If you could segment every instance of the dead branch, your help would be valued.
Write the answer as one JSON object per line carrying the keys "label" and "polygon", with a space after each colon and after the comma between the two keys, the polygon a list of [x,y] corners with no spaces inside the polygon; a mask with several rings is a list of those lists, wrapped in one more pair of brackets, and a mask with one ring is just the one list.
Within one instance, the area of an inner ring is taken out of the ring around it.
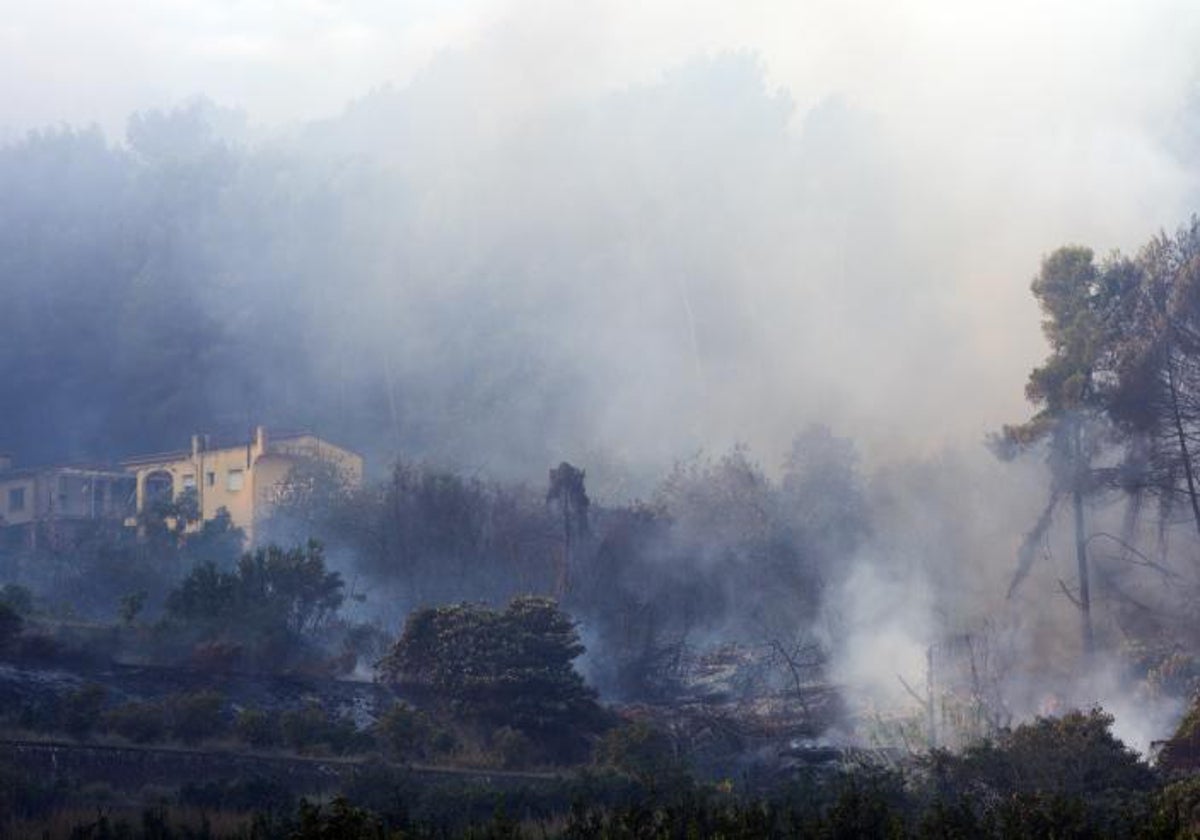
{"label": "dead branch", "polygon": [[1056,580],[1064,595],[1079,609],[1083,610],[1083,604],[1070,590],[1063,580],[1060,578]]}

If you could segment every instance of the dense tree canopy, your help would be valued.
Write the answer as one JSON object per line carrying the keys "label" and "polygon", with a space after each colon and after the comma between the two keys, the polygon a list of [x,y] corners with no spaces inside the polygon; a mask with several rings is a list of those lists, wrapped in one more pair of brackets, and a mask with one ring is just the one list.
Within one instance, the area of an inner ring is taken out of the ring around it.
{"label": "dense tree canopy", "polygon": [[439,698],[464,714],[495,726],[509,726],[559,750],[578,751],[581,739],[596,731],[603,719],[593,690],[587,687],[572,663],[585,651],[573,622],[548,598],[522,597],[514,599],[503,612],[472,604],[420,609],[411,614],[397,643],[379,665],[384,678]]}
{"label": "dense tree canopy", "polygon": [[202,562],[189,574],[167,600],[167,615],[176,620],[210,622],[229,626],[244,625],[248,629],[281,629],[294,634],[316,631],[340,608],[344,599],[344,583],[339,573],[327,570],[321,545],[311,541],[307,546],[288,550],[272,545],[244,555],[232,571],[222,571],[212,562]]}

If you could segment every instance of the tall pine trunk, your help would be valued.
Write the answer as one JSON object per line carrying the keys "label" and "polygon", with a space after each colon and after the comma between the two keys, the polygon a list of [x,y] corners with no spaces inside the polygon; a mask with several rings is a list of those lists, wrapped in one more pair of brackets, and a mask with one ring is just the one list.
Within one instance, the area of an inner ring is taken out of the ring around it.
{"label": "tall pine trunk", "polygon": [[1074,421],[1073,438],[1073,459],[1072,496],[1077,564],[1078,568],[1079,588],[1078,604],[1081,615],[1082,646],[1085,659],[1090,661],[1094,652],[1094,637],[1091,614],[1090,585],[1089,571],[1087,558],[1084,513],[1083,483],[1085,473],[1081,423],[1077,417]]}
{"label": "tall pine trunk", "polygon": [[1200,500],[1197,496],[1196,485],[1186,436],[1183,424],[1178,386],[1175,377],[1173,355],[1168,348],[1166,362],[1168,393],[1171,405],[1173,423],[1185,476],[1189,500],[1198,534],[1200,532]]}

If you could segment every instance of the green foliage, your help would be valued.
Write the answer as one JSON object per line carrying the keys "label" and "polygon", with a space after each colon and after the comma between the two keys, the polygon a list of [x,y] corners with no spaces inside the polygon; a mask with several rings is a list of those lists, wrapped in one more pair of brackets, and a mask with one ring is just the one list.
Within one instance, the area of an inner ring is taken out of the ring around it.
{"label": "green foliage", "polygon": [[63,698],[59,711],[61,728],[76,739],[85,739],[96,729],[100,722],[102,713],[107,697],[107,690],[101,685],[94,683],[87,683],[72,691]]}
{"label": "green foliage", "polygon": [[555,507],[562,525],[565,551],[569,562],[573,544],[590,533],[589,515],[590,501],[587,495],[585,485],[585,471],[565,462],[561,462],[557,468],[550,470],[546,499],[546,503]]}
{"label": "green foliage", "polygon": [[341,530],[354,528],[358,523],[354,522],[354,503],[355,491],[349,476],[341,466],[331,460],[298,456],[285,477],[276,487],[274,499],[268,516],[256,525],[258,540],[284,543],[294,540],[298,535],[331,537]]}
{"label": "green foliage", "polygon": [[201,563],[169,596],[167,602],[168,617],[178,622],[199,622],[226,629],[240,635],[275,629],[300,634],[318,630],[342,606],[344,584],[339,573],[326,570],[322,545],[311,540],[306,546],[287,550],[273,545],[243,556],[232,572],[222,572],[211,562]]}
{"label": "green foliage", "polygon": [[393,637],[377,625],[368,623],[359,623],[348,627],[343,638],[343,649],[353,655],[355,662],[364,662],[373,664],[379,661],[389,650],[393,641]]}
{"label": "green foliage", "polygon": [[224,699],[219,693],[208,691],[172,695],[166,704],[169,727],[172,736],[186,744],[194,745],[206,740],[219,737],[226,731],[227,723],[223,713]]}
{"label": "green foliage", "polygon": [[24,621],[19,611],[5,601],[0,601],[0,650],[7,649],[22,631],[24,626]]}
{"label": "green foliage", "polygon": [[1158,757],[1158,765],[1168,772],[1195,772],[1200,766],[1200,699],[1194,699],[1178,725],[1171,738],[1161,747]]}
{"label": "green foliage", "polygon": [[523,597],[514,599],[503,613],[471,603],[418,610],[410,615],[401,638],[380,664],[382,677],[414,689],[426,691],[468,716],[495,727],[510,726],[562,756],[581,753],[588,735],[603,727],[603,716],[592,692],[571,664],[584,650],[573,622],[548,598]]}
{"label": "green foliage", "polygon": [[903,813],[899,807],[903,798],[899,779],[889,775],[864,773],[861,778],[854,776],[849,777],[822,821],[825,836],[832,838],[898,838],[904,835]]}
{"label": "green foliage", "polygon": [[6,820],[13,818],[44,818],[55,807],[60,805],[66,798],[68,791],[62,778],[44,778],[39,775],[28,772],[28,768],[21,766],[14,755],[2,755],[0,759],[0,835],[4,835],[8,828],[5,824]]}
{"label": "green foliage", "polygon": [[15,583],[9,583],[0,588],[0,604],[6,605],[19,615],[26,616],[33,612],[34,604],[32,592],[26,587]]}
{"label": "green foliage", "polygon": [[1146,662],[1146,684],[1153,691],[1160,694],[1177,697],[1194,697],[1200,689],[1200,661],[1196,657],[1182,651],[1174,650],[1164,656]]}
{"label": "green foliage", "polygon": [[999,791],[1072,795],[1094,795],[1110,790],[1147,791],[1155,785],[1155,773],[1135,753],[1111,734],[1113,717],[1098,708],[1087,712],[1075,710],[1057,718],[1039,718],[987,742],[968,748],[961,756],[950,759],[954,774],[963,779],[969,779]]}
{"label": "green foliage", "polygon": [[283,730],[278,716],[266,711],[255,709],[243,709],[238,714],[234,722],[234,730],[239,740],[254,748],[260,749],[273,748],[283,744]]}
{"label": "green foliage", "polygon": [[452,751],[456,743],[452,733],[438,726],[426,713],[403,704],[394,704],[376,723],[375,735],[380,744],[395,758],[402,760],[425,759]]}
{"label": "green foliage", "polygon": [[937,797],[921,814],[915,834],[919,838],[931,840],[971,840],[984,836],[984,829],[978,817],[966,799],[950,802]]}
{"label": "green foliage", "polygon": [[327,807],[302,800],[299,813],[299,826],[291,835],[294,840],[330,840],[334,838],[341,840],[384,840],[385,834],[382,823],[377,816],[353,806],[345,798],[337,797]]}
{"label": "green foliage", "polygon": [[115,707],[105,712],[103,718],[105,728],[137,743],[148,743],[162,741],[167,729],[165,712],[161,705],[150,703],[138,703],[134,702]]}
{"label": "green foliage", "polygon": [[1017,794],[1002,801],[997,809],[995,817],[999,836],[1005,838],[1082,838],[1092,835],[1084,804],[1081,800],[1056,793],[1026,792]]}
{"label": "green foliage", "polygon": [[668,783],[670,779],[684,774],[684,766],[677,755],[671,740],[666,734],[641,721],[613,728],[604,736],[597,750],[597,760],[603,764],[630,775],[645,784]]}
{"label": "green foliage", "polygon": [[199,528],[185,535],[180,552],[180,563],[186,567],[193,567],[202,563],[210,563],[219,568],[226,568],[234,564],[242,553],[245,537],[244,532],[233,525],[231,516],[226,508],[220,507],[212,518],[201,522]]}
{"label": "green foliage", "polygon": [[281,715],[281,730],[284,743],[290,748],[302,753],[311,751],[322,745],[334,754],[343,755],[367,749],[372,745],[369,735],[359,731],[350,719],[331,716],[318,702],[312,701],[297,709],[288,710]]}
{"label": "green foliage", "polygon": [[[396,595],[398,609],[405,612],[418,606],[479,598],[502,602],[523,592],[550,592],[561,564],[561,547],[556,539],[556,519],[541,494],[521,485],[502,485],[428,465],[398,461],[383,484],[348,493],[319,521],[317,533],[333,545],[349,547],[361,570],[373,578],[403,582]],[[280,512],[302,522],[307,513],[289,514],[286,507]]]}
{"label": "green foliage", "polygon": [[258,818],[269,818],[295,810],[296,796],[284,780],[276,777],[252,775],[245,777],[191,782],[182,786],[178,794],[178,801],[182,806],[210,810],[226,809],[241,812],[254,812]]}
{"label": "green foliage", "polygon": [[299,709],[289,710],[281,714],[281,729],[284,741],[287,746],[300,752],[305,752],[322,741],[325,729],[329,720],[328,715],[318,703],[310,703]]}
{"label": "green foliage", "polygon": [[128,529],[117,523],[96,520],[78,522],[51,540],[40,541],[31,558],[30,582],[41,597],[42,611],[51,617],[85,618],[108,622],[112,621],[115,608],[131,593],[146,591],[145,610],[155,609],[180,577],[179,548],[174,541],[139,540],[135,529]]}
{"label": "green foliage", "polygon": [[491,748],[499,759],[501,766],[508,769],[518,768],[528,766],[536,760],[535,746],[529,737],[525,733],[510,726],[502,726],[492,733],[490,740]]}
{"label": "green foliage", "polygon": [[128,625],[132,625],[145,606],[148,597],[148,593],[144,589],[122,596],[119,605],[118,614],[124,624]]}
{"label": "green foliage", "polygon": [[1051,446],[1050,461],[1059,487],[1081,487],[1096,446],[1094,441],[1081,442],[1080,434],[1096,421],[1106,405],[1096,383],[1110,354],[1113,331],[1107,316],[1120,289],[1119,269],[1112,266],[1096,267],[1091,249],[1073,246],[1061,248],[1045,258],[1031,288],[1044,313],[1043,330],[1052,351],[1043,364],[1030,371],[1025,397],[1039,409],[1031,419],[1022,424],[1005,426],[992,442],[997,452],[1007,457],[1036,442],[1049,439]]}
{"label": "green foliage", "polygon": [[1153,810],[1145,836],[1149,840],[1200,840],[1200,776],[1192,776],[1169,785],[1159,791],[1154,801]]}

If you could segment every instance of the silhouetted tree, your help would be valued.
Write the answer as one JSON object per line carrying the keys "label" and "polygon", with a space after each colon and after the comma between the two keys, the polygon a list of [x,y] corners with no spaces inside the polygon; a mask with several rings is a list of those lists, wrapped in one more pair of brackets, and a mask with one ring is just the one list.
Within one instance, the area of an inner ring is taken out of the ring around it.
{"label": "silhouetted tree", "polygon": [[229,572],[221,571],[212,563],[200,563],[167,598],[167,617],[177,622],[196,622],[249,636],[271,629],[300,634],[316,631],[342,606],[344,584],[340,573],[327,571],[320,543],[310,542],[307,546],[286,550],[276,546],[269,546],[243,556],[236,568]]}
{"label": "silhouetted tree", "polygon": [[589,513],[590,501],[585,490],[585,472],[563,461],[558,467],[550,470],[546,501],[547,505],[555,504],[562,524],[563,544],[563,555],[558,582],[556,586],[556,594],[560,599],[566,595],[570,581],[570,571],[575,561],[575,552],[578,542],[589,534]]}
{"label": "silhouetted tree", "polygon": [[1163,520],[1168,520],[1179,498],[1187,501],[1195,528],[1200,532],[1200,478],[1197,474],[1195,443],[1200,430],[1200,218],[1195,218],[1172,237],[1160,235],[1147,244],[1134,260],[1125,260],[1120,264],[1128,279],[1113,319],[1116,325],[1115,380],[1111,389],[1110,411],[1113,418],[1132,438],[1124,465],[1123,485],[1132,493],[1150,492],[1159,496]]}
{"label": "silhouetted tree", "polygon": [[400,638],[380,664],[380,674],[387,680],[430,696],[471,717],[495,727],[509,726],[524,733],[559,757],[576,756],[586,747],[587,738],[603,724],[603,716],[592,691],[572,665],[584,651],[574,624],[550,599],[527,596],[514,599],[503,612],[472,604],[420,609],[410,615]]}
{"label": "silhouetted tree", "polygon": [[1094,645],[1084,500],[1101,486],[1091,468],[1103,446],[1106,430],[1106,404],[1097,382],[1111,349],[1110,309],[1118,295],[1121,272],[1096,266],[1091,249],[1065,246],[1046,258],[1031,288],[1044,313],[1043,330],[1052,351],[1044,363],[1030,373],[1025,395],[1039,410],[1024,424],[1007,426],[992,440],[997,453],[1007,457],[1040,442],[1047,446],[1051,478],[1050,499],[1041,517],[1024,539],[1010,595],[1030,570],[1037,545],[1049,526],[1051,511],[1065,495],[1071,500],[1078,579],[1078,594],[1073,598],[1080,612],[1084,655],[1091,655]]}

